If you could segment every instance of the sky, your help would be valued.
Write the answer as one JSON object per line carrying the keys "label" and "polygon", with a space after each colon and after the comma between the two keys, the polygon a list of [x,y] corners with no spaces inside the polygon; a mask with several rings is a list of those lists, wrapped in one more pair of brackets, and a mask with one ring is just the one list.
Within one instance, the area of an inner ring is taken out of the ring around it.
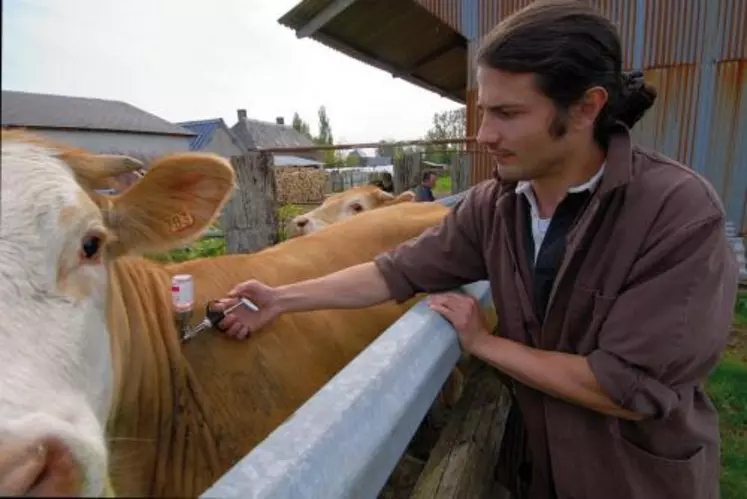
{"label": "sky", "polygon": [[230,127],[236,122],[236,110],[243,107],[251,118],[272,121],[282,115],[289,124],[296,110],[316,134],[319,106],[325,104],[336,143],[372,142],[384,139],[410,140],[423,137],[431,124],[433,113],[460,107],[458,103],[398,79],[309,39],[298,39],[293,32],[276,21],[301,0],[3,0],[2,5],[2,89],[121,100],[172,122],[222,117]]}

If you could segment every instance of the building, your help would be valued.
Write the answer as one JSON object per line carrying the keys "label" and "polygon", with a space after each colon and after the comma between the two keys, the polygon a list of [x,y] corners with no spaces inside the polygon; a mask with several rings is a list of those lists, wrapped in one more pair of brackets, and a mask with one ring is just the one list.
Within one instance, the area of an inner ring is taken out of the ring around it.
{"label": "building", "polygon": [[[316,145],[310,138],[299,132],[292,127],[285,124],[283,117],[277,117],[275,123],[267,122],[248,118],[246,109],[238,109],[237,114],[238,121],[230,130],[248,150],[294,147],[312,147]],[[324,159],[322,151],[309,150],[291,153],[283,153],[284,156],[295,156],[318,162]]]}
{"label": "building", "polygon": [[[228,158],[261,148],[276,147],[284,147],[288,144],[305,146],[309,144],[313,145],[310,140],[302,142],[297,136],[305,137],[289,127],[284,127],[280,130],[273,124],[259,121],[246,119],[245,114],[241,111],[239,115],[244,117],[244,121],[239,121],[232,129],[227,126],[223,119],[219,118],[178,123],[179,125],[195,133],[189,144],[190,150],[212,152]],[[277,167],[292,166],[322,168],[324,163],[308,157],[286,154],[273,154],[273,164]],[[242,140],[234,133],[233,129],[237,129],[247,140]]]}
{"label": "building", "polygon": [[365,150],[355,149],[348,154],[348,166],[378,166],[391,165],[393,162],[391,156],[381,156],[375,151],[371,155]]}
{"label": "building", "polygon": [[[623,43],[625,70],[643,70],[647,80],[657,87],[660,95],[653,107],[633,131],[638,141],[684,163],[705,175],[719,192],[727,211],[727,218],[747,233],[747,141],[739,139],[747,128],[747,46],[746,3],[742,0],[696,2],[698,7],[688,8],[686,0],[667,2],[620,0],[588,0],[619,27]],[[465,105],[467,109],[467,135],[475,137],[481,117],[476,105],[476,85],[472,55],[483,36],[502,19],[529,4],[532,0],[379,0],[372,2],[349,0],[303,0],[279,19],[279,23],[293,30],[299,38],[311,38],[335,50],[390,73],[394,76]],[[473,184],[490,177],[490,160],[484,153],[472,155],[471,180]],[[376,30],[359,30],[359,25],[376,26]]]}
{"label": "building", "polygon": [[195,151],[212,152],[228,158],[234,156],[243,154],[247,149],[220,117],[214,119],[201,120],[177,123],[180,126],[191,131],[195,134],[189,141],[189,146],[190,150]]}
{"label": "building", "polygon": [[[96,153],[124,154],[142,161],[146,168],[154,158],[168,153],[188,151],[190,141],[194,133],[159,117],[124,102],[119,101],[2,90],[2,128],[23,128],[58,141]],[[138,178],[135,174],[127,174],[116,179],[127,186]]]}

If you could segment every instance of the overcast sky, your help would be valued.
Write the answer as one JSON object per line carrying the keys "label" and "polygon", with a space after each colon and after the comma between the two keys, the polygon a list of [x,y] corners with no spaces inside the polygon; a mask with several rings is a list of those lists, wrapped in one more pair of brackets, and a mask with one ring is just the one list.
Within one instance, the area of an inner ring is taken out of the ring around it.
{"label": "overcast sky", "polygon": [[246,108],[250,117],[271,121],[282,115],[289,124],[294,111],[298,111],[316,133],[318,106],[326,105],[336,142],[376,141],[386,138],[405,140],[422,137],[430,125],[433,112],[460,107],[457,103],[403,81],[309,39],[296,39],[294,32],[278,24],[277,19],[301,0],[3,0],[2,89],[121,100],[173,122],[221,117],[231,126],[236,122],[236,108]]}

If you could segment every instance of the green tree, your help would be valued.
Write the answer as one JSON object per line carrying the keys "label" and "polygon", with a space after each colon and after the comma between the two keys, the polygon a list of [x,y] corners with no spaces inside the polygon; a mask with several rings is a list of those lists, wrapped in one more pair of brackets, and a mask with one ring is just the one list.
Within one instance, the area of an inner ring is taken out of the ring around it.
{"label": "green tree", "polygon": [[[334,139],[332,134],[332,130],[329,117],[327,114],[326,108],[323,104],[319,109],[318,114],[318,135],[312,139],[318,145],[334,145]],[[327,166],[332,167],[338,167],[345,166],[345,160],[342,156],[339,151],[330,149],[324,151],[324,161]]]}
{"label": "green tree", "polygon": [[292,124],[292,128],[309,138],[313,140],[308,123],[301,119],[298,113],[299,112],[295,112],[293,116]]}
{"label": "green tree", "polygon": [[[466,137],[466,107],[461,107],[456,109],[440,112],[442,113],[434,113],[431,127],[426,134],[426,139],[431,140],[454,139]],[[425,147],[425,160],[432,161],[438,163],[449,163],[453,151],[457,150],[457,146],[453,144],[440,144],[438,145],[430,145]]]}
{"label": "green tree", "polygon": [[318,128],[318,136],[314,139],[317,144],[322,145],[332,145],[334,142],[329,118],[326,111],[326,107],[323,105],[319,107],[318,116],[319,121]]}
{"label": "green tree", "polygon": [[387,157],[391,157],[393,162],[400,161],[404,154],[412,148],[407,148],[399,145],[395,145],[395,141],[391,139],[379,140],[379,145],[376,149],[376,154],[379,156]]}

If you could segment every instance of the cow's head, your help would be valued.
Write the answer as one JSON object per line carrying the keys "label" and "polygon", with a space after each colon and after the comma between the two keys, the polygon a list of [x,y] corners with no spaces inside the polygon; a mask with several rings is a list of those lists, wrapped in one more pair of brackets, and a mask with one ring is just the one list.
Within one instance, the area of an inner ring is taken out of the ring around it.
{"label": "cow's head", "polygon": [[414,202],[414,192],[407,191],[397,196],[388,193],[373,185],[366,185],[351,188],[343,192],[333,195],[326,199],[322,205],[302,215],[295,217],[290,221],[289,236],[295,237],[311,233],[330,225],[363,212],[404,202]]}
{"label": "cow's head", "polygon": [[[229,164],[218,156],[191,153],[175,155],[156,162],[147,174],[121,196],[103,196],[95,192],[108,177],[141,167],[137,161],[122,156],[96,156],[63,147],[23,133],[2,131],[0,261],[0,440],[42,442],[48,445],[46,466],[40,469],[40,479],[75,470],[83,477],[68,489],[56,491],[65,495],[102,495],[107,474],[106,427],[116,388],[106,309],[111,262],[122,254],[165,250],[197,238],[217,216],[233,190],[235,175]],[[72,466],[67,466],[60,457],[72,456]]]}

